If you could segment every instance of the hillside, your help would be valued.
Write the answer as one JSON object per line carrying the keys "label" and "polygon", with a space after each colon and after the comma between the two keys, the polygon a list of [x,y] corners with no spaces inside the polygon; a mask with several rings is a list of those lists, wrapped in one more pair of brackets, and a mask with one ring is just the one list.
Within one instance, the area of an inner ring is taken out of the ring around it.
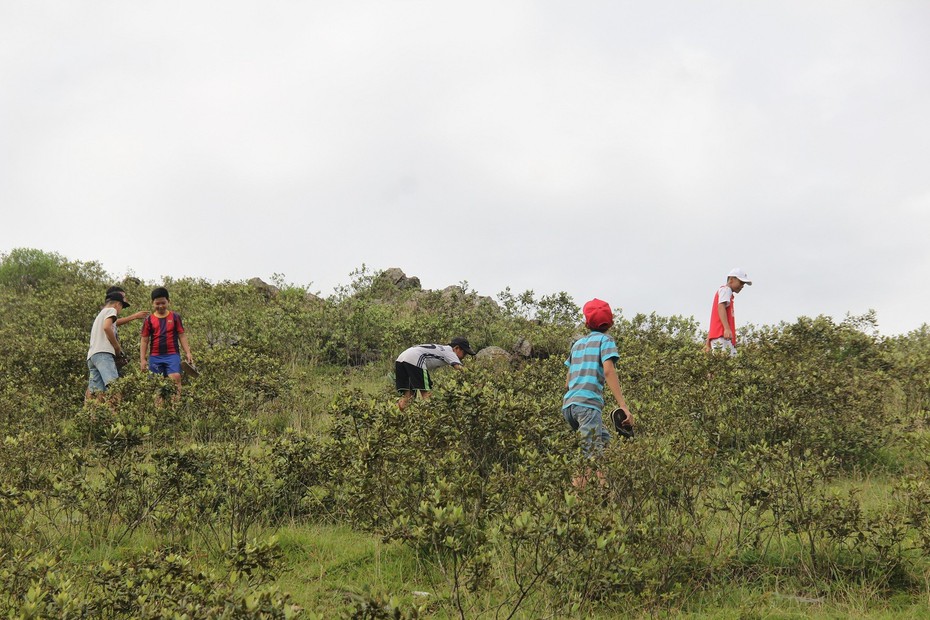
{"label": "hillside", "polygon": [[[170,289],[172,309],[182,315],[200,376],[187,381],[177,402],[171,385],[129,364],[106,402],[85,402],[87,334],[113,278],[94,263],[79,263],[43,251],[23,249],[2,256],[0,269],[0,605],[12,617],[307,617],[311,618],[737,616],[799,615],[923,617],[930,613],[930,432],[930,330],[884,339],[868,315],[837,322],[823,316],[746,330],[736,359],[704,354],[701,326],[685,317],[619,316],[610,332],[620,349],[619,379],[638,423],[634,440],[612,442],[597,464],[605,483],[573,488],[572,478],[590,466],[560,414],[567,348],[581,331],[579,304],[564,294],[502,293],[491,299],[461,285],[430,291],[399,270],[355,272],[350,282],[325,299],[283,282],[121,281],[134,310],[146,309],[153,285]],[[465,373],[437,372],[434,398],[399,412],[391,378],[394,357],[407,346],[460,336],[498,354],[467,359]],[[129,351],[138,350],[140,321],[121,325],[118,338]]]}

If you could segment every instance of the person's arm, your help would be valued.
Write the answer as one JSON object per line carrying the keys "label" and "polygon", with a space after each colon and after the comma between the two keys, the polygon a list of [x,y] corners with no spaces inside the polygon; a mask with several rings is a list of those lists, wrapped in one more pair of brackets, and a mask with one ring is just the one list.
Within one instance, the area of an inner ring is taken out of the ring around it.
{"label": "person's arm", "polygon": [[120,317],[116,319],[116,325],[119,326],[123,325],[134,320],[139,320],[143,319],[147,317],[149,313],[145,311],[140,311],[125,317]]}
{"label": "person's arm", "polygon": [[122,354],[122,350],[113,328],[113,321],[117,318],[114,316],[110,316],[105,319],[103,323],[102,328],[108,341],[113,348],[116,356],[120,356]]}
{"label": "person's arm", "polygon": [[193,365],[193,361],[191,352],[186,333],[179,333],[179,341],[183,350],[185,354],[187,363]]}
{"label": "person's arm", "polygon": [[720,319],[723,326],[724,332],[723,337],[728,340],[732,340],[733,334],[728,321],[726,310],[726,303],[719,303],[717,307],[718,315]]}
{"label": "person's arm", "polygon": [[603,369],[605,378],[605,382],[611,391],[617,403],[618,407],[622,409],[626,414],[628,423],[633,425],[633,418],[628,406],[623,395],[614,363],[615,358],[611,358],[603,362]]}
{"label": "person's arm", "polygon": [[442,361],[447,365],[458,371],[465,370],[462,361],[455,352],[454,348],[450,349],[447,347],[439,347],[439,349]]}
{"label": "person's arm", "polygon": [[140,340],[140,367],[143,372],[147,369],[147,355],[149,347],[149,340],[150,340],[148,336],[142,336]]}
{"label": "person's arm", "polygon": [[567,391],[568,390],[570,383],[570,378],[571,374],[569,369],[566,373],[565,387]]}

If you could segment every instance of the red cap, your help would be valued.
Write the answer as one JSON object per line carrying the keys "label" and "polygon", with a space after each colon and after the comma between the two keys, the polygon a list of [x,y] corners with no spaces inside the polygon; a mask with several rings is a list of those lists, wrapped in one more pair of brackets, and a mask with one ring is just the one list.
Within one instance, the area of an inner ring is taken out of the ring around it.
{"label": "red cap", "polygon": [[596,298],[589,301],[584,305],[583,310],[586,326],[591,329],[607,329],[613,325],[613,318],[612,311],[609,304],[602,300]]}

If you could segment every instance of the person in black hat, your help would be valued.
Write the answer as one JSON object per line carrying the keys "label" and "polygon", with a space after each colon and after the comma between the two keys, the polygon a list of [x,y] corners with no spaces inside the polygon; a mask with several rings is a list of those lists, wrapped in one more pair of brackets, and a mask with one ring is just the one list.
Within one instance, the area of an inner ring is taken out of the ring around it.
{"label": "person in black hat", "polygon": [[130,306],[125,290],[118,286],[111,286],[106,290],[105,304],[95,319],[91,332],[90,344],[87,356],[87,364],[89,372],[88,386],[85,392],[85,401],[94,396],[101,395],[110,383],[119,376],[117,364],[118,359],[125,359],[118,337],[117,328],[130,321],[143,319],[149,314],[143,310],[124,317],[117,316],[119,311]]}
{"label": "person in black hat", "polygon": [[104,306],[96,316],[91,329],[86,360],[89,373],[88,387],[84,397],[96,397],[106,391],[108,385],[112,383],[119,376],[116,364],[116,357],[122,355],[122,349],[116,335],[116,323],[118,312],[130,306],[124,292],[114,291],[106,295]]}
{"label": "person in black hat", "polygon": [[[121,317],[117,317],[115,324],[118,327],[134,320],[140,320],[144,319],[149,315],[148,311],[141,310],[129,315]],[[111,286],[106,290],[107,299],[115,293],[121,293],[125,300],[126,294],[126,290],[119,286]]]}
{"label": "person in black hat", "polygon": [[448,345],[426,344],[411,347],[402,352],[395,362],[395,377],[396,387],[400,395],[398,406],[401,410],[405,409],[417,394],[428,400],[432,386],[429,371],[445,365],[450,365],[457,370],[463,370],[462,361],[466,355],[475,355],[469,344],[468,340],[462,337],[454,337]]}

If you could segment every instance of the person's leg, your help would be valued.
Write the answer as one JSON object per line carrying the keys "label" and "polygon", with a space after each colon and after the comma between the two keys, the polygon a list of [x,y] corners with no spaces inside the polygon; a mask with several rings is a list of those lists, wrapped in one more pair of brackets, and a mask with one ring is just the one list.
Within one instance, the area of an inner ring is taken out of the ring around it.
{"label": "person's leg", "polygon": [[[577,406],[571,406],[573,416],[578,424],[578,430],[583,439],[583,452],[589,458],[594,458],[602,453],[604,448],[612,437],[603,425],[602,412],[592,408]],[[588,467],[585,472],[573,478],[573,486],[584,489],[592,472]],[[603,473],[598,470],[595,473],[601,486],[606,482]]]}
{"label": "person's leg", "polygon": [[180,353],[174,355],[166,356],[166,369],[168,378],[174,382],[176,387],[176,393],[174,397],[174,402],[177,403],[180,399],[182,386],[181,363]]}
{"label": "person's leg", "polygon": [[396,386],[401,394],[401,398],[398,402],[398,406],[402,411],[409,405],[412,400],[418,396],[424,400],[428,400],[430,395],[429,388],[429,376],[426,370],[405,362],[396,362],[395,367]]}
{"label": "person's leg", "polygon": [[563,417],[569,425],[573,431],[578,431],[579,427],[579,423],[573,413],[573,406],[569,406],[562,409]]}
{"label": "person's leg", "polygon": [[109,385],[119,378],[118,370],[115,362],[115,358],[112,354],[106,353],[97,353],[95,357],[99,355],[100,359],[95,361],[95,364],[107,389]]}
{"label": "person's leg", "polygon": [[[563,417],[573,431],[578,431],[580,426],[575,413],[575,406],[569,406],[562,409],[562,413]],[[590,474],[590,467],[585,472],[573,476],[572,481],[572,486],[579,489],[583,489],[586,485],[588,477]]]}
{"label": "person's leg", "polygon": [[413,399],[418,397],[423,400],[429,400],[430,396],[430,392],[421,390],[404,390],[398,402],[398,408],[402,411],[408,406]]}
{"label": "person's leg", "polygon": [[589,457],[599,455],[611,438],[610,434],[603,425],[602,412],[592,408],[577,406],[573,406],[573,413],[578,423],[578,429],[584,441],[584,454]]}
{"label": "person's leg", "polygon": [[[119,377],[114,355],[101,352],[93,355],[89,361],[89,367],[93,367],[92,374],[96,373],[99,379],[95,386],[89,385],[89,389],[97,400],[103,400],[106,396],[106,392],[109,386]],[[113,395],[109,398],[111,407],[115,405],[119,400],[118,396]]]}
{"label": "person's leg", "polygon": [[424,400],[429,400],[431,393],[431,379],[426,368],[418,368],[419,373],[415,373],[415,378],[413,383],[414,388],[418,390],[418,396]]}
{"label": "person's leg", "polygon": [[718,351],[722,351],[732,357],[737,355],[737,351],[731,340],[721,337],[710,341],[711,350],[715,352]]}
{"label": "person's leg", "polygon": [[173,400],[176,404],[180,399],[182,387],[182,377],[180,373],[172,373],[167,376],[173,380],[176,386],[176,392]]}
{"label": "person's leg", "polygon": [[[150,355],[148,361],[150,374],[158,375],[172,379],[176,384],[176,390],[174,398],[175,403],[180,395],[180,355]],[[156,406],[160,407],[164,405],[164,400],[160,391],[155,394],[155,400]],[[177,374],[177,380],[173,375]]]}
{"label": "person's leg", "polygon": [[398,407],[401,411],[404,411],[411,401],[413,397],[412,391],[408,390],[402,390],[400,393],[401,395],[397,403]]}
{"label": "person's leg", "polygon": [[395,361],[395,386],[400,396],[398,403],[398,408],[402,411],[408,406],[413,397],[410,387],[410,382],[406,366],[403,362]]}
{"label": "person's leg", "polygon": [[88,383],[85,393],[85,402],[89,401],[91,398],[98,399],[98,394],[102,394],[107,387],[94,363],[94,359],[92,357],[87,359],[87,365],[89,374]]}

